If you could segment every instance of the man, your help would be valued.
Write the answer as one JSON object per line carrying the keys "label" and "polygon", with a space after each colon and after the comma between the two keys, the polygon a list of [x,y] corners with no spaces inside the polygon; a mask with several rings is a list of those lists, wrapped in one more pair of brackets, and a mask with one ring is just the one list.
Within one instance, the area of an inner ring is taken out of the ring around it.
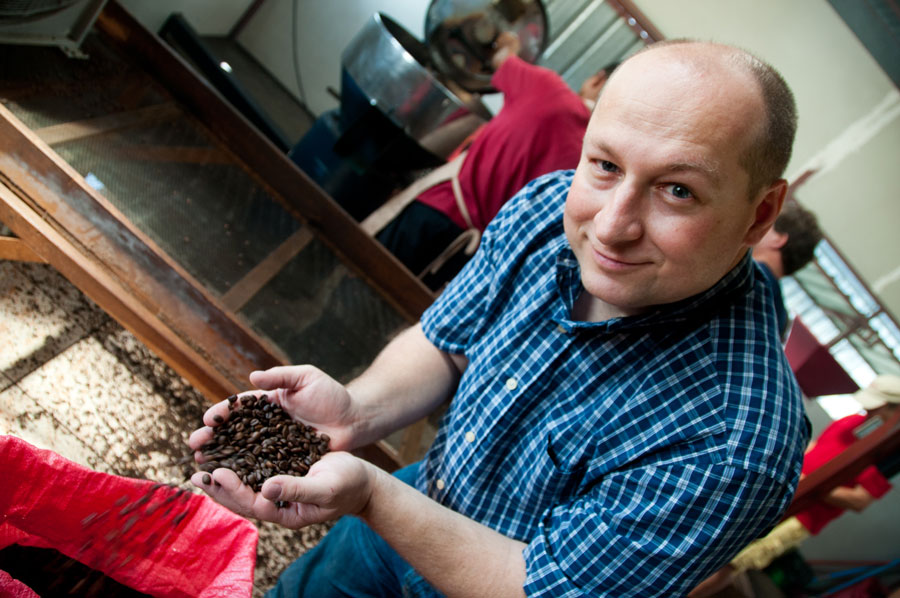
{"label": "man", "polygon": [[[587,79],[577,95],[558,74],[548,69],[528,63],[518,57],[519,41],[515,35],[505,31],[497,41],[498,48],[492,58],[494,70],[491,84],[504,94],[504,105],[497,115],[479,129],[465,144],[465,154],[459,162],[451,162],[458,172],[456,191],[448,173],[438,183],[424,191],[377,235],[377,239],[417,276],[466,231],[481,233],[503,204],[528,182],[536,177],[556,170],[574,168],[578,163],[581,142],[592,108],[611,66]],[[437,290],[456,273],[470,256],[459,252],[456,260],[441,271],[424,277],[425,283]]]}
{"label": "man", "polygon": [[759,262],[764,263],[777,279],[792,275],[811,261],[814,256],[814,250],[823,237],[816,215],[795,201],[788,201],[772,227],[753,249],[753,257]]}
{"label": "man", "polygon": [[[753,258],[763,267],[763,271],[775,280],[779,280],[785,276],[792,275],[807,264],[813,259],[815,248],[823,236],[815,214],[794,201],[787,201],[773,226],[753,249]],[[789,326],[787,310],[778,284],[775,284],[776,298],[776,306],[783,338],[786,339]]]}
{"label": "man", "polygon": [[[847,510],[861,512],[892,489],[892,485],[876,466],[870,466],[849,481],[834,488],[826,497],[793,516],[784,520],[765,536],[749,544],[728,564],[706,580],[690,594],[691,598],[702,598],[714,595],[729,585],[736,576],[750,569],[764,570],[773,560],[792,549],[799,547],[810,536],[819,534],[830,522],[838,518]],[[900,406],[900,377],[892,375],[879,375],[868,387],[857,392],[854,397],[866,411],[865,415],[857,414],[841,418],[828,425],[806,451],[802,473],[808,475],[843,452],[858,440],[858,432],[863,424],[875,419],[883,423],[890,421]]]}
{"label": "man", "polygon": [[[776,219],[788,187],[781,176],[789,158],[795,123],[791,93],[775,71],[740,50],[715,44],[687,42],[654,45],[626,60],[610,78],[591,117],[577,170],[549,174],[527,185],[490,223],[476,255],[414,326],[394,339],[361,376],[344,387],[310,365],[251,373],[251,382],[295,416],[330,436],[332,450],[302,478],[276,476],[255,496],[230,470],[216,469],[208,485],[199,473],[191,479],[217,501],[240,513],[294,527],[345,516],[314,549],[289,567],[271,596],[682,596],[777,521],[789,503],[800,472],[806,433],[800,394],[779,343],[770,287],[748,254]],[[427,458],[393,477],[344,451],[374,441],[424,416],[453,396]],[[189,444],[196,449],[211,437],[215,420],[228,416],[226,403],[211,407]],[[279,510],[273,500],[291,501]]]}

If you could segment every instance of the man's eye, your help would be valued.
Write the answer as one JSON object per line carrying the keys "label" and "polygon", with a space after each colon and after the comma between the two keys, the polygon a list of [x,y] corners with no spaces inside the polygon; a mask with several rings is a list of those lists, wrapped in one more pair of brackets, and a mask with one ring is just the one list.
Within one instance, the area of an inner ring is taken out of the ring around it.
{"label": "man's eye", "polygon": [[613,173],[618,172],[618,167],[614,163],[604,160],[598,160],[597,163],[602,170]]}
{"label": "man's eye", "polygon": [[668,192],[678,199],[689,199],[693,198],[693,194],[689,188],[683,185],[679,184],[671,184],[667,186]]}

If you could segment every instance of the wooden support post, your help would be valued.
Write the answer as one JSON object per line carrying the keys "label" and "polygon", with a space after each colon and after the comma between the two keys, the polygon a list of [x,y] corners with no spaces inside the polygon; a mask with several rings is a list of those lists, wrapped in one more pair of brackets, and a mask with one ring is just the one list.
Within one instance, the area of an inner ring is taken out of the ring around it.
{"label": "wooden support post", "polygon": [[19,238],[13,237],[0,236],[0,260],[20,261],[29,262],[45,263],[47,261],[36,253]]}

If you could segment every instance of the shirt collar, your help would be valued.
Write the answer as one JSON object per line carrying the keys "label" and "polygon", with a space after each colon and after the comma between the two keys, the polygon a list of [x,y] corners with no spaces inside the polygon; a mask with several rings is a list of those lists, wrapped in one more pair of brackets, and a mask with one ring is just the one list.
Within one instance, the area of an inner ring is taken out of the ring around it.
{"label": "shirt collar", "polygon": [[601,322],[587,322],[572,320],[571,315],[575,300],[583,289],[577,259],[569,246],[565,244],[557,253],[556,264],[556,282],[561,301],[554,315],[558,322],[567,329],[590,329],[600,332],[642,328],[664,324],[672,325],[688,324],[694,321],[708,320],[713,312],[733,303],[734,298],[748,294],[754,285],[754,271],[753,262],[749,250],[740,262],[714,285],[705,291],[680,301],[659,306],[639,315],[615,318]]}

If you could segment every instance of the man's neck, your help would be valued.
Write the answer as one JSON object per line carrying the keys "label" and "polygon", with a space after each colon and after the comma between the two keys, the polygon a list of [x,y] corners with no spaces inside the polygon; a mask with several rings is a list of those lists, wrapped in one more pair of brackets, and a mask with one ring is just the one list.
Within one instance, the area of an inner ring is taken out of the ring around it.
{"label": "man's neck", "polygon": [[632,315],[615,306],[609,304],[590,294],[586,290],[582,289],[582,291],[576,300],[573,306],[572,315],[573,320],[589,322],[601,322],[612,319],[629,315]]}

